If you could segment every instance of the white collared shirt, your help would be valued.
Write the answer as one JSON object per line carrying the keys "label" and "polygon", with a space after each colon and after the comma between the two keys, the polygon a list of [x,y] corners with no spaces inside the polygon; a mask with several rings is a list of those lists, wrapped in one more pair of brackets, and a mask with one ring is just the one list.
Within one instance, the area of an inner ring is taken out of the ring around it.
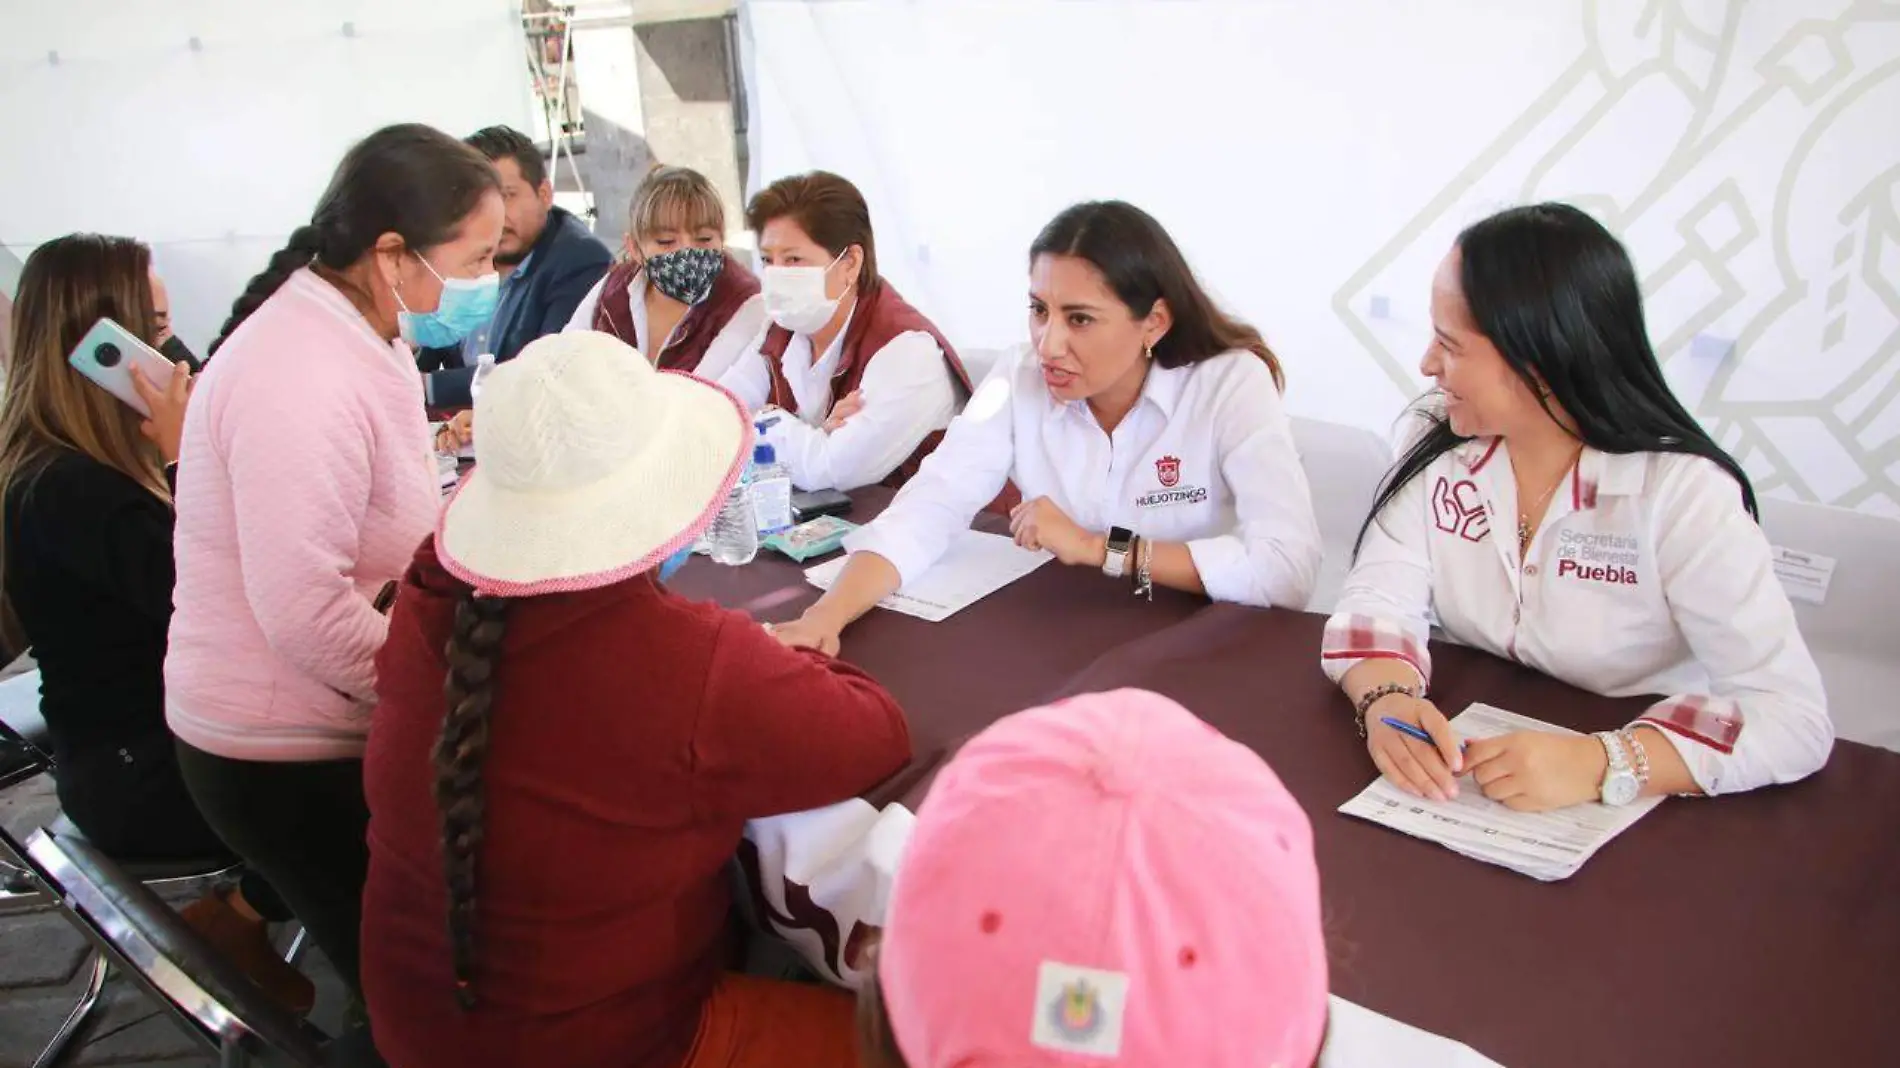
{"label": "white collared shirt", "polygon": [[1706,458],[1670,453],[1607,454],[1588,449],[1554,495],[1521,568],[1516,539],[1516,486],[1507,446],[1499,439],[1469,441],[1442,455],[1402,490],[1371,525],[1326,633],[1322,662],[1335,680],[1366,657],[1403,659],[1429,681],[1428,608],[1453,640],[1511,659],[1603,696],[1665,695],[1638,720],[1656,726],[1680,752],[1697,784],[1710,796],[1801,779],[1823,766],[1834,740],[1822,683],[1772,566],[1770,543],[1746,511],[1736,479]]}
{"label": "white collared shirt", "polygon": [[[864,407],[832,433],[822,428],[833,404],[832,385],[850,326],[850,316],[822,355],[814,362],[810,336],[794,332],[780,363],[796,403],[796,411],[771,423],[759,440],[772,443],[779,459],[788,465],[794,485],[803,490],[831,489],[850,490],[880,482],[907,460],[931,433],[945,428],[956,413],[957,389],[947,360],[933,336],[919,330],[899,334],[870,358],[859,387]],[[769,404],[772,388],[770,368],[760,349],[770,328],[761,329],[719,382],[755,412]]]}
{"label": "white collared shirt", "polygon": [[[734,364],[761,330],[766,320],[763,295],[755,293],[740,306],[711,342],[693,373],[696,377],[715,382]],[[650,335],[645,299],[647,285],[645,272],[641,269],[629,287],[627,312],[634,326],[635,334],[650,349],[653,344]],[[593,330],[595,317],[606,281],[605,276],[589,291],[563,331]],[[660,347],[660,351],[673,342],[670,335]],[[677,323],[672,334],[677,335],[679,327]],[[653,352],[647,352],[649,359],[653,359]]]}
{"label": "white collared shirt", "polygon": [[1060,402],[1047,391],[1034,350],[1025,344],[998,361],[939,446],[884,514],[846,540],[849,550],[875,552],[892,562],[906,582],[928,570],[962,529],[1013,480],[1026,501],[1045,496],[1085,530],[1100,533],[1118,526],[1158,542],[1185,542],[1204,586],[1212,599],[1259,606],[1304,607],[1313,590],[1322,552],[1308,487],[1277,387],[1265,362],[1251,352],[1235,351],[1183,368],[1150,367],[1138,402],[1111,434],[1104,433],[1085,401]]}

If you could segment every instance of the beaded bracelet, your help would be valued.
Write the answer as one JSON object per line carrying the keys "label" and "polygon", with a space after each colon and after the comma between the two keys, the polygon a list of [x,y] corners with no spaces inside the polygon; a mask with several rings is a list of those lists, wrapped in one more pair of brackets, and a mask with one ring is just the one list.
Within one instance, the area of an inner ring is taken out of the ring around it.
{"label": "beaded bracelet", "polygon": [[1410,697],[1417,697],[1417,692],[1414,688],[1401,683],[1391,682],[1376,686],[1362,694],[1355,706],[1355,721],[1359,736],[1363,739],[1368,736],[1366,718],[1372,706],[1385,697],[1400,694]]}
{"label": "beaded bracelet", "polygon": [[1626,749],[1631,755],[1633,768],[1640,786],[1647,786],[1650,779],[1650,766],[1644,746],[1637,736],[1636,730],[1632,727],[1626,727],[1617,733],[1624,743]]}

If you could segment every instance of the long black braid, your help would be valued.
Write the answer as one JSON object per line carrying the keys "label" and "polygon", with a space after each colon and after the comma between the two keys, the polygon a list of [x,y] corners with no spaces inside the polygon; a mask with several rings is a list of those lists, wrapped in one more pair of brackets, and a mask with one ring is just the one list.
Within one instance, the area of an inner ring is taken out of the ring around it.
{"label": "long black braid", "polygon": [[476,1004],[474,984],[478,906],[478,858],[484,835],[485,801],[482,774],[490,743],[495,671],[510,602],[504,598],[482,598],[469,593],[457,604],[450,638],[445,649],[448,671],[445,687],[448,707],[433,755],[436,779],[434,792],[441,818],[443,863],[448,893],[448,923],[458,1002],[465,1011]]}

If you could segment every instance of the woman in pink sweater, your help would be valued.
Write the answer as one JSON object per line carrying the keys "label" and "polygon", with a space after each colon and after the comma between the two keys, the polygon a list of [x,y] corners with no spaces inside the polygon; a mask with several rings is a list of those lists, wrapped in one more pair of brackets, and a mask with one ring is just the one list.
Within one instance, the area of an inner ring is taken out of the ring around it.
{"label": "woman in pink sweater", "polygon": [[276,888],[347,982],[357,983],[360,900],[368,864],[362,761],[374,693],[373,661],[387,633],[380,592],[398,577],[433,526],[440,500],[420,384],[408,346],[447,344],[493,314],[493,255],[503,227],[503,206],[494,169],[482,155],[428,126],[406,125],[379,130],[349,151],[313,214],[247,288],[216,341],[188,411],[178,472],[175,605],[166,664],[167,715],[188,787],[213,830]]}

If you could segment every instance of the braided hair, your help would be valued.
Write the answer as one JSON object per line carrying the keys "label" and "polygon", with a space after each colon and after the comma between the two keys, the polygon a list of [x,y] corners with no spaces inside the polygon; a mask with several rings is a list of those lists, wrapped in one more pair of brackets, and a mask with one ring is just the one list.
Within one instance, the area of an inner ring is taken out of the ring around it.
{"label": "braided hair", "polygon": [[448,891],[448,926],[458,1002],[464,1011],[474,1008],[475,934],[478,906],[478,857],[484,834],[485,801],[482,773],[489,748],[496,660],[505,631],[509,600],[477,596],[471,591],[457,603],[450,637],[444,652],[449,666],[445,687],[448,709],[432,756],[436,775],[434,792],[440,815],[444,872]]}
{"label": "braided hair", "polygon": [[478,151],[440,131],[421,124],[401,124],[380,129],[352,147],[342,160],[308,223],[295,229],[282,249],[272,255],[267,267],[249,282],[207,353],[207,359],[298,270],[317,263],[336,272],[350,267],[372,251],[383,234],[395,233],[418,254],[454,238],[462,221],[489,190],[499,190],[499,179],[491,163]]}

